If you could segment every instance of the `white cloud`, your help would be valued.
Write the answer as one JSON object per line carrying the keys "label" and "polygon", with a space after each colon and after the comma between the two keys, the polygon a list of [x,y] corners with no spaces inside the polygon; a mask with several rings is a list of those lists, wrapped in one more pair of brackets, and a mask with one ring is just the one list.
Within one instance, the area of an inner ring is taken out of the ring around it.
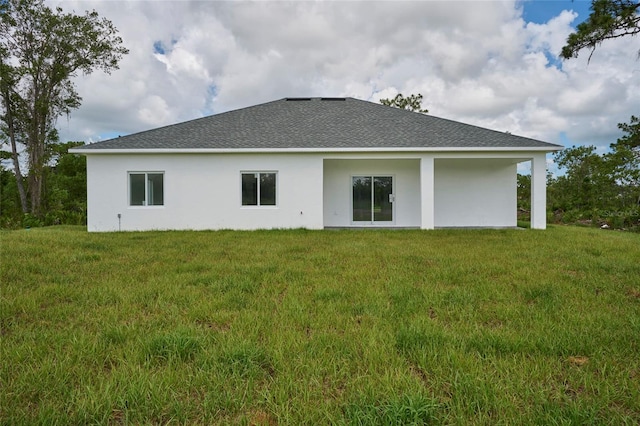
{"label": "white cloud", "polygon": [[143,100],[138,111],[138,118],[141,122],[152,127],[162,126],[170,116],[170,110],[166,101],[158,95],[153,95]]}
{"label": "white cloud", "polygon": [[571,24],[578,15],[574,12],[566,10],[545,24],[526,23],[526,29],[530,36],[530,44],[533,49],[548,49],[553,55],[559,55],[562,48],[565,44],[567,36],[572,30]]}
{"label": "white cloud", "polygon": [[68,10],[96,9],[100,15],[113,21],[131,52],[121,63],[121,69],[108,76],[98,73],[77,79],[78,88],[84,99],[83,106],[72,114],[70,121],[59,123],[63,139],[97,140],[103,135],[123,134],[289,96],[351,96],[374,101],[400,93],[423,93],[425,106],[435,115],[559,143],[564,135],[573,142],[607,146],[620,135],[617,125],[640,111],[640,62],[636,61],[637,39],[619,39],[602,44],[587,64],[588,53],[564,63],[554,58],[565,42],[576,14],[566,10],[544,24],[525,23],[522,18],[522,3],[514,1],[335,2],[154,2],[66,1],[56,3]]}

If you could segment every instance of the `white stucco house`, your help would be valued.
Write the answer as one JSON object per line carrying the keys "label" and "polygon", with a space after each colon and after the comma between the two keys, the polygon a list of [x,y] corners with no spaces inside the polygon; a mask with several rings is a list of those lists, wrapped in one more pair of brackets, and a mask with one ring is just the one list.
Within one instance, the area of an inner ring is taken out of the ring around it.
{"label": "white stucco house", "polygon": [[517,163],[530,161],[532,173],[532,228],[546,228],[546,154],[563,148],[558,145],[351,98],[286,98],[279,100],[79,147],[71,151],[87,156],[88,231],[305,228],[316,229],[335,227],[412,227],[426,229],[445,227],[516,227],[516,193]]}

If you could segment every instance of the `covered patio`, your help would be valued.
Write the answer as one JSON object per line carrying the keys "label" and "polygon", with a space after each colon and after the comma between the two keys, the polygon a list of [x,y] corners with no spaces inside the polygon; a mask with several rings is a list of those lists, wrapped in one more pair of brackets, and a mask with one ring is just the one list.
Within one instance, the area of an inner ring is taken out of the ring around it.
{"label": "covered patio", "polygon": [[546,166],[545,153],[491,153],[409,153],[403,154],[393,153],[363,156],[359,155],[337,155],[323,159],[323,227],[386,227],[431,229],[476,227],[497,228],[513,228],[517,226],[517,163],[531,161],[532,179],[531,228],[543,230],[546,226]]}

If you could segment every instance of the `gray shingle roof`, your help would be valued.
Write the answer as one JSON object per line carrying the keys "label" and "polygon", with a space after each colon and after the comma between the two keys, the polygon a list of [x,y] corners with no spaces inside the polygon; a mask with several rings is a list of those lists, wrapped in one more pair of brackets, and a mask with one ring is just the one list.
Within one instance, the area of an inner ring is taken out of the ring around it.
{"label": "gray shingle roof", "polygon": [[352,98],[286,98],[279,100],[138,133],[80,147],[81,150],[172,149],[282,149],[417,148],[421,149],[440,148],[530,148],[556,150],[561,146],[428,115],[411,112]]}

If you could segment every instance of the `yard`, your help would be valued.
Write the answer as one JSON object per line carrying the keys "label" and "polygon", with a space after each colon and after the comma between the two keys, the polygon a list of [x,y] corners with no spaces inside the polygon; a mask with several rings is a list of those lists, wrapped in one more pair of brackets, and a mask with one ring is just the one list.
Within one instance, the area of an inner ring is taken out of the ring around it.
{"label": "yard", "polygon": [[58,227],[0,232],[0,424],[367,424],[636,424],[640,422],[640,234],[555,225],[547,230],[400,230],[159,232],[90,234],[80,227]]}

